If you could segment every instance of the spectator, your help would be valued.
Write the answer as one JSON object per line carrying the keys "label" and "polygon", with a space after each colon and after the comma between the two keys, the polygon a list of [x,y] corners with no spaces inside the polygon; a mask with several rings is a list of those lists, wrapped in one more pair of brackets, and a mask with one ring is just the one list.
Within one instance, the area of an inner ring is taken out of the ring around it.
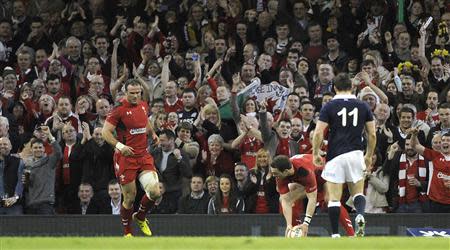
{"label": "spectator", "polygon": [[246,211],[250,213],[262,214],[267,213],[278,213],[279,207],[279,196],[276,190],[275,178],[272,178],[272,175],[269,169],[271,160],[270,154],[266,149],[261,149],[257,152],[256,165],[249,173],[249,178],[250,180],[245,188],[245,192],[247,193],[248,197],[246,200]]}
{"label": "spectator", "polygon": [[255,159],[256,153],[259,149],[263,147],[263,142],[261,133],[258,129],[259,126],[258,121],[255,117],[241,115],[241,122],[239,123],[241,134],[232,142],[231,147],[237,149],[241,152],[241,160],[248,168],[252,169],[255,165]]}
{"label": "spectator", "polygon": [[386,213],[388,206],[388,204],[385,193],[389,190],[389,178],[388,174],[383,172],[383,167],[379,164],[382,163],[381,159],[381,155],[378,150],[377,152],[374,156],[372,160],[373,166],[369,167],[370,170],[365,176],[368,184],[365,190],[366,197],[367,197],[366,201],[365,212],[368,213]]}
{"label": "spectator", "polygon": [[171,199],[166,199],[165,192],[166,194],[166,186],[163,182],[159,182],[159,186],[161,194],[161,198],[155,202],[155,208],[149,213],[156,214],[172,214],[176,213],[177,209],[178,203],[174,203]]}
{"label": "spectator", "polygon": [[208,139],[208,151],[202,149],[200,164],[197,164],[197,168],[194,169],[194,173],[198,173],[207,176],[220,176],[224,174],[232,175],[234,170],[234,165],[232,155],[224,150],[224,142],[222,137],[217,134],[212,134]]}
{"label": "spectator", "polygon": [[379,150],[381,157],[381,162],[384,162],[385,157],[388,146],[393,143],[393,133],[395,129],[388,121],[390,117],[390,107],[386,104],[382,103],[377,105],[375,109],[374,114],[376,120],[377,138],[377,149]]}
{"label": "spectator", "polygon": [[214,196],[218,189],[219,183],[219,178],[215,176],[208,176],[205,181],[205,182],[209,197],[210,197]]}
{"label": "spectator", "polygon": [[183,110],[180,112],[178,112],[178,115],[180,122],[187,122],[191,124],[193,124],[195,120],[196,120],[198,115],[198,111],[196,107],[195,108],[197,93],[192,89],[188,88],[183,90],[182,98],[183,106]]}
{"label": "spectator", "polygon": [[176,213],[183,214],[206,214],[208,209],[209,195],[205,192],[204,187],[203,177],[199,175],[193,175],[191,179],[190,186],[191,192],[180,199],[178,207],[178,212]]}
{"label": "spectator", "polygon": [[[414,120],[415,120],[415,115],[414,111],[410,108],[406,107],[402,107],[399,113],[400,117],[400,124],[397,129],[393,131],[393,140],[398,142],[401,148],[404,148],[405,142],[405,140],[407,136],[407,130],[411,128]],[[423,143],[425,142],[425,133],[422,131],[420,131],[418,136],[420,141]]]}
{"label": "spectator", "polygon": [[248,184],[249,180],[249,170],[245,163],[241,162],[237,162],[236,164],[235,162],[234,174],[234,178],[236,181],[236,185],[238,196],[245,201],[246,200],[245,187]]}
{"label": "spectator", "polygon": [[185,152],[188,156],[189,158],[190,166],[194,166],[196,163],[196,161],[200,151],[200,146],[198,142],[194,140],[192,135],[193,131],[193,127],[190,123],[186,122],[181,122],[179,126],[177,128],[177,138],[175,139],[176,147],[176,148],[180,149]]}
{"label": "spectator", "polygon": [[445,134],[442,138],[442,147],[440,152],[434,151],[424,147],[418,142],[417,135],[418,132],[417,129],[412,129],[411,132],[412,135],[411,140],[411,145],[419,154],[424,156],[425,159],[432,161],[433,165],[433,171],[429,181],[430,183],[428,190],[428,195],[431,201],[430,208],[430,212],[437,213],[450,213],[450,203],[448,194],[450,187],[450,182],[447,178],[450,174],[448,170],[448,160],[447,160],[450,155],[450,134]]}
{"label": "spectator", "polygon": [[12,146],[10,140],[6,137],[1,137],[0,140],[0,195],[1,201],[0,214],[5,215],[19,215],[23,213],[23,210],[21,202],[23,188],[22,183],[22,175],[24,167],[23,162],[20,158],[14,156],[10,153]]}
{"label": "spectator", "polygon": [[[441,136],[445,134],[446,133],[450,132],[450,104],[448,103],[443,103],[438,106],[438,112],[439,122],[436,126],[432,127],[428,135],[428,137],[426,145],[431,145],[431,140],[435,134],[440,134]],[[420,133],[419,135],[419,141],[420,139]]]}
{"label": "spectator", "polygon": [[32,164],[24,167],[30,170],[30,175],[29,179],[26,184],[28,188],[26,195],[27,214],[54,214],[55,192],[54,185],[48,185],[53,183],[55,179],[55,170],[57,163],[62,157],[61,149],[58,143],[52,135],[49,127],[43,127],[43,131],[48,137],[53,149],[53,153],[49,155],[45,155],[44,141],[40,139],[33,139],[31,142],[31,149],[33,160]]}
{"label": "spectator", "polygon": [[87,183],[82,183],[79,185],[78,192],[78,202],[70,206],[72,207],[68,209],[68,213],[73,214],[79,214],[83,215],[90,214],[97,214],[101,213],[99,205],[97,201],[93,199],[94,195],[94,192],[91,184]]}
{"label": "spectator", "polygon": [[79,119],[72,111],[72,103],[68,97],[61,97],[58,101],[57,106],[57,110],[54,115],[47,119],[45,122],[46,125],[49,126],[53,134],[61,141],[62,135],[62,129],[65,123],[68,122],[74,127],[76,133],[81,133],[81,125]]}
{"label": "spectator", "polygon": [[108,189],[108,183],[115,178],[114,170],[113,165],[113,156],[114,150],[109,144],[105,142],[101,134],[102,128],[97,126],[92,133],[92,138],[85,143],[83,151],[82,164],[83,169],[82,170],[83,175],[81,180],[86,183],[90,183],[94,189],[94,193],[99,194],[105,193]]}
{"label": "spectator", "polygon": [[77,203],[77,194],[83,174],[83,161],[84,157],[83,147],[87,140],[90,140],[91,136],[89,131],[89,127],[87,123],[83,123],[83,138],[80,142],[77,137],[77,134],[73,126],[69,124],[64,125],[62,129],[62,142],[60,143],[63,154],[62,159],[58,166],[56,174],[57,188],[58,197],[61,197],[58,201],[58,209],[62,210]]}
{"label": "spectator", "polygon": [[390,169],[391,178],[398,184],[398,207],[397,212],[406,213],[427,212],[427,201],[428,199],[426,195],[427,179],[427,164],[421,155],[420,157],[411,145],[410,138],[408,137],[405,144],[405,148],[402,153],[399,148],[397,143],[392,145],[392,150],[397,150],[397,152],[391,152],[388,156],[387,169]]}
{"label": "spectator", "polygon": [[244,201],[240,198],[237,195],[233,181],[229,175],[225,174],[220,176],[219,189],[216,193],[210,200],[208,206],[208,214],[224,214],[243,213],[245,208]]}
{"label": "spectator", "polygon": [[182,180],[185,178],[190,178],[192,174],[192,169],[189,162],[189,158],[186,153],[175,147],[175,133],[168,129],[164,129],[159,133],[160,147],[154,149],[151,153],[154,159],[155,165],[162,176],[161,182],[164,182],[165,186],[164,200],[169,203],[171,207],[177,208],[178,202],[182,194],[183,187],[182,186]]}
{"label": "spectator", "polygon": [[120,185],[116,179],[112,179],[108,184],[108,196],[106,199],[106,203],[103,208],[103,213],[107,214],[120,215],[120,208],[122,200],[121,189]]}

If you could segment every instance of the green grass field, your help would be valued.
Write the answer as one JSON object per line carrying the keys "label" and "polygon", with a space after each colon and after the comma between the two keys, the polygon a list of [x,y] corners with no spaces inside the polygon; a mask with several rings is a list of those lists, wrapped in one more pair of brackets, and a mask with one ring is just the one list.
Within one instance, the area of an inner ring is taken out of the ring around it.
{"label": "green grass field", "polygon": [[423,238],[401,237],[377,237],[355,238],[342,238],[338,239],[324,238],[313,238],[287,239],[279,237],[156,237],[150,238],[136,237],[127,239],[115,237],[90,237],[86,238],[82,237],[0,237],[0,250],[27,249],[56,249],[60,250],[67,249],[98,249],[102,250],[117,249],[123,250],[128,249],[138,250],[143,249],[190,249],[194,250],[205,249],[225,249],[229,250],[252,249],[262,250],[269,249],[295,249],[300,250],[315,249],[341,249],[345,250],[354,249],[385,249],[408,250],[418,249],[423,250],[433,250],[437,249],[450,250],[450,238]]}

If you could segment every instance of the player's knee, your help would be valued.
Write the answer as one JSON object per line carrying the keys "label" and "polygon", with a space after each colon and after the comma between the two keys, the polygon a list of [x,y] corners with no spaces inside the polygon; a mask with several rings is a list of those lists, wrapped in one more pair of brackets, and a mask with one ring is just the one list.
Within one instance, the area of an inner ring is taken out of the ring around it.
{"label": "player's knee", "polygon": [[151,189],[149,193],[148,191],[147,194],[150,198],[151,199],[155,201],[159,199],[161,197],[161,193],[158,184],[156,187]]}
{"label": "player's knee", "polygon": [[159,182],[157,174],[154,172],[146,172],[148,173],[144,173],[139,176],[139,180],[141,185],[143,189],[150,198],[154,200],[155,197],[159,198],[160,194],[159,186]]}

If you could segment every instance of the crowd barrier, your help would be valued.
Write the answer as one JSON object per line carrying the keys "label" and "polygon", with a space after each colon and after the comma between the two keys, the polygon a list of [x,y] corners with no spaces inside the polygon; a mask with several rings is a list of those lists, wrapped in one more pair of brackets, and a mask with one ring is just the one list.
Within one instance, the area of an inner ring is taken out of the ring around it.
{"label": "crowd barrier", "polygon": [[[152,230],[156,236],[284,236],[285,226],[284,218],[280,215],[259,215],[247,214],[245,215],[150,215],[149,218]],[[120,236],[122,232],[119,216],[106,215],[73,215],[39,216],[25,215],[21,216],[0,216],[0,236]],[[376,215],[366,215],[367,226],[365,235],[372,236],[407,236],[407,228],[450,228],[450,214],[378,214]],[[329,236],[329,222],[327,214],[320,214],[313,217],[309,230],[309,236]],[[138,230],[135,224],[133,229]],[[342,230],[341,234],[346,235]]]}

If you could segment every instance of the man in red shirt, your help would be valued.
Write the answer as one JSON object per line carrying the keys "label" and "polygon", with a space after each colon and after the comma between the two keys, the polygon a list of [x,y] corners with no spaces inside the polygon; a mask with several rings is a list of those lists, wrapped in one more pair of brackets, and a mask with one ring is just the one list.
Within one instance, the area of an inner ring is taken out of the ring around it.
{"label": "man in red shirt", "polygon": [[[313,163],[313,158],[312,154],[301,154],[291,157],[290,159],[286,156],[278,156],[273,159],[271,169],[272,175],[276,177],[278,192],[280,193],[281,203],[283,210],[283,214],[286,220],[287,226],[286,233],[290,230],[297,219],[300,211],[293,211],[292,204],[298,200],[308,197],[308,201],[304,221],[302,225],[302,237],[307,235],[309,225],[317,203],[327,202],[325,199],[325,185],[326,181],[320,176],[324,167],[316,167]],[[349,216],[345,209],[341,206],[340,222],[349,236],[354,236],[354,231],[351,224]]]}
{"label": "man in red shirt", "polygon": [[284,217],[285,217],[287,227],[285,232],[287,233],[292,229],[293,213],[296,213],[291,209],[294,202],[307,196],[308,200],[304,221],[302,225],[302,237],[307,235],[310,222],[315,210],[317,195],[317,185],[314,171],[315,167],[312,163],[312,160],[308,161],[304,159],[305,155],[296,155],[291,158],[284,155],[279,155],[274,158],[270,169],[274,177],[276,177],[277,188],[279,193]]}
{"label": "man in red shirt", "polygon": [[432,213],[450,213],[450,133],[447,133],[442,136],[441,148],[440,152],[427,148],[420,144],[417,138],[418,128],[410,128],[411,140],[411,146],[413,146],[418,153],[431,162],[429,166],[430,178],[428,188],[428,196],[430,200],[430,209]]}
{"label": "man in red shirt", "polygon": [[[125,236],[132,237],[132,233],[130,222],[132,218],[136,221],[143,233],[149,236],[152,234],[145,216],[148,210],[153,207],[155,202],[160,196],[159,182],[152,156],[147,152],[147,142],[148,134],[151,134],[154,142],[157,143],[158,139],[148,119],[149,108],[147,103],[141,101],[142,89],[141,83],[134,79],[130,79],[125,85],[126,95],[112,111],[108,116],[105,122],[102,133],[103,138],[117,149],[114,156],[116,174],[122,187],[123,195],[123,200],[120,212]],[[138,179],[145,192],[141,200],[138,212],[133,214],[133,205],[136,194],[136,179]],[[115,130],[117,133],[117,140],[113,134]]]}

